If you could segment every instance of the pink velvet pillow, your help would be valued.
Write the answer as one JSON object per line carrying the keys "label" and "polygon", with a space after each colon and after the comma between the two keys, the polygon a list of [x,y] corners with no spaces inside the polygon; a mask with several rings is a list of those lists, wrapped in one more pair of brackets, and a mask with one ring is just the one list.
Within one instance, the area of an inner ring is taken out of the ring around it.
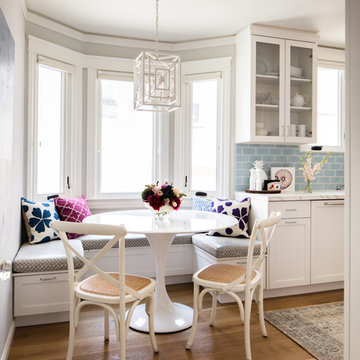
{"label": "pink velvet pillow", "polygon": [[[58,197],[54,198],[54,202],[58,213],[62,221],[77,222],[82,222],[85,217],[92,215],[87,205],[85,196],[81,196],[80,198],[62,198]],[[70,240],[79,236],[79,234],[72,233],[68,233],[67,235]]]}

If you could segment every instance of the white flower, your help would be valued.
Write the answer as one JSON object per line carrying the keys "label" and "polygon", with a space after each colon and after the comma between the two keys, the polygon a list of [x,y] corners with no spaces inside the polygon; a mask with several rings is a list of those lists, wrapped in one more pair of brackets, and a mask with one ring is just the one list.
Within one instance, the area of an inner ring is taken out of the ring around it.
{"label": "white flower", "polygon": [[181,193],[181,191],[177,188],[173,187],[173,191],[176,197],[180,197]]}

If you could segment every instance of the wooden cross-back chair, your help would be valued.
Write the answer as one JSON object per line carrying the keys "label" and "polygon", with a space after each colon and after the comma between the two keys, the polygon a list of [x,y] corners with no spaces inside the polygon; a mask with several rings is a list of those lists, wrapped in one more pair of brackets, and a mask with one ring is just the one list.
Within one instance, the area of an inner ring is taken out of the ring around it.
{"label": "wooden cross-back chair", "polygon": [[[154,331],[154,301],[155,281],[150,278],[125,274],[125,240],[126,230],[124,226],[91,224],[57,221],[52,221],[51,226],[59,235],[64,245],[67,257],[69,280],[70,308],[69,346],[66,359],[71,360],[73,355],[75,336],[75,330],[79,324],[79,314],[83,306],[91,304],[104,308],[104,339],[109,340],[109,313],[114,317],[117,338],[120,343],[120,360],[126,360],[126,350],[125,341],[132,315],[135,308],[139,303],[144,301],[146,305],[146,312],[149,317],[149,334],[154,352],[158,352]],[[105,246],[90,260],[81,255],[71,244],[67,237],[66,233],[71,233],[113,236]],[[104,273],[95,263],[100,260],[118,241],[119,245],[119,273]],[[84,266],[75,273],[73,261],[73,254],[83,261]],[[84,275],[90,270],[97,274],[83,279]],[[114,305],[119,305],[119,316],[115,310]],[[126,308],[130,309],[126,317]]]}
{"label": "wooden cross-back chair", "polygon": [[[190,349],[194,340],[198,321],[199,312],[201,311],[203,298],[205,294],[210,292],[213,296],[212,303],[212,309],[209,326],[214,326],[216,314],[217,297],[221,292],[229,295],[234,298],[239,307],[241,320],[244,324],[245,351],[247,360],[251,360],[250,325],[251,306],[255,290],[257,290],[256,301],[258,305],[259,319],[261,330],[264,337],[267,337],[267,333],[264,320],[263,297],[263,265],[268,245],[274,232],[276,225],[281,221],[281,212],[276,213],[272,212],[269,218],[255,221],[249,241],[246,266],[226,264],[218,264],[210,265],[200,270],[193,275],[194,289],[194,310],[192,330],[185,348]],[[259,255],[254,256],[255,240],[260,236],[261,240],[261,247]],[[245,308],[237,293],[245,292]],[[200,285],[205,289],[200,292]]]}

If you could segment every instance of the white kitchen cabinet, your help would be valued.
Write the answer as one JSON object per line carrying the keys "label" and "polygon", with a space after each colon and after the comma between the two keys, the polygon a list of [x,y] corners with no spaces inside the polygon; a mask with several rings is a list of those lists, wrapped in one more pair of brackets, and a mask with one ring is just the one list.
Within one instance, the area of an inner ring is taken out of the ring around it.
{"label": "white kitchen cabinet", "polygon": [[344,201],[334,200],[328,200],[324,201],[312,201],[311,208],[311,282],[312,284],[344,280]]}
{"label": "white kitchen cabinet", "polygon": [[[236,55],[236,142],[299,143],[316,143],[316,61],[317,37],[314,33],[299,32],[262,26],[253,25],[240,33],[237,38]],[[299,94],[304,101],[303,104],[293,103],[293,97]],[[299,129],[299,124],[307,129],[305,134],[293,131]]]}
{"label": "white kitchen cabinet", "polygon": [[301,218],[299,219],[283,219],[277,227],[273,237],[269,246],[268,263],[268,288],[272,289],[304,285],[309,284],[310,280],[310,218]]}
{"label": "white kitchen cabinet", "polygon": [[[283,216],[282,220],[275,230],[274,236],[269,244],[267,260],[267,290],[276,290],[282,295],[297,293],[294,288],[299,287],[300,292],[328,290],[343,287],[344,259],[344,192],[330,191],[309,194],[302,192],[286,192],[279,194],[251,194],[240,192],[236,193],[235,199],[240,200],[247,196],[251,197],[250,228],[257,218],[265,218],[273,211],[281,211]],[[272,295],[277,295],[273,291]]]}

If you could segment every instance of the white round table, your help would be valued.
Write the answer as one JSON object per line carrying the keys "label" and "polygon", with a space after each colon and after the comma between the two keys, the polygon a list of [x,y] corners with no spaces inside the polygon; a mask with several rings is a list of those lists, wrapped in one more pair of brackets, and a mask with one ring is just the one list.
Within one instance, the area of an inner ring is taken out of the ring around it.
{"label": "white round table", "polygon": [[[93,215],[88,217],[83,221],[88,223],[124,225],[128,233],[138,233],[145,234],[154,252],[156,267],[156,283],[154,307],[155,332],[162,333],[175,332],[189,328],[192,324],[192,308],[182,304],[172,302],[167,293],[165,285],[165,266],[168,249],[176,234],[187,233],[192,233],[223,229],[227,227],[234,226],[237,222],[235,217],[209,212],[189,210],[180,210],[171,212],[168,223],[160,223],[155,222],[153,213],[148,210],[129,210],[127,211],[110,212]],[[130,326],[134,329],[141,331],[148,332],[148,318],[145,311],[144,305],[140,305],[135,310],[133,314]]]}

